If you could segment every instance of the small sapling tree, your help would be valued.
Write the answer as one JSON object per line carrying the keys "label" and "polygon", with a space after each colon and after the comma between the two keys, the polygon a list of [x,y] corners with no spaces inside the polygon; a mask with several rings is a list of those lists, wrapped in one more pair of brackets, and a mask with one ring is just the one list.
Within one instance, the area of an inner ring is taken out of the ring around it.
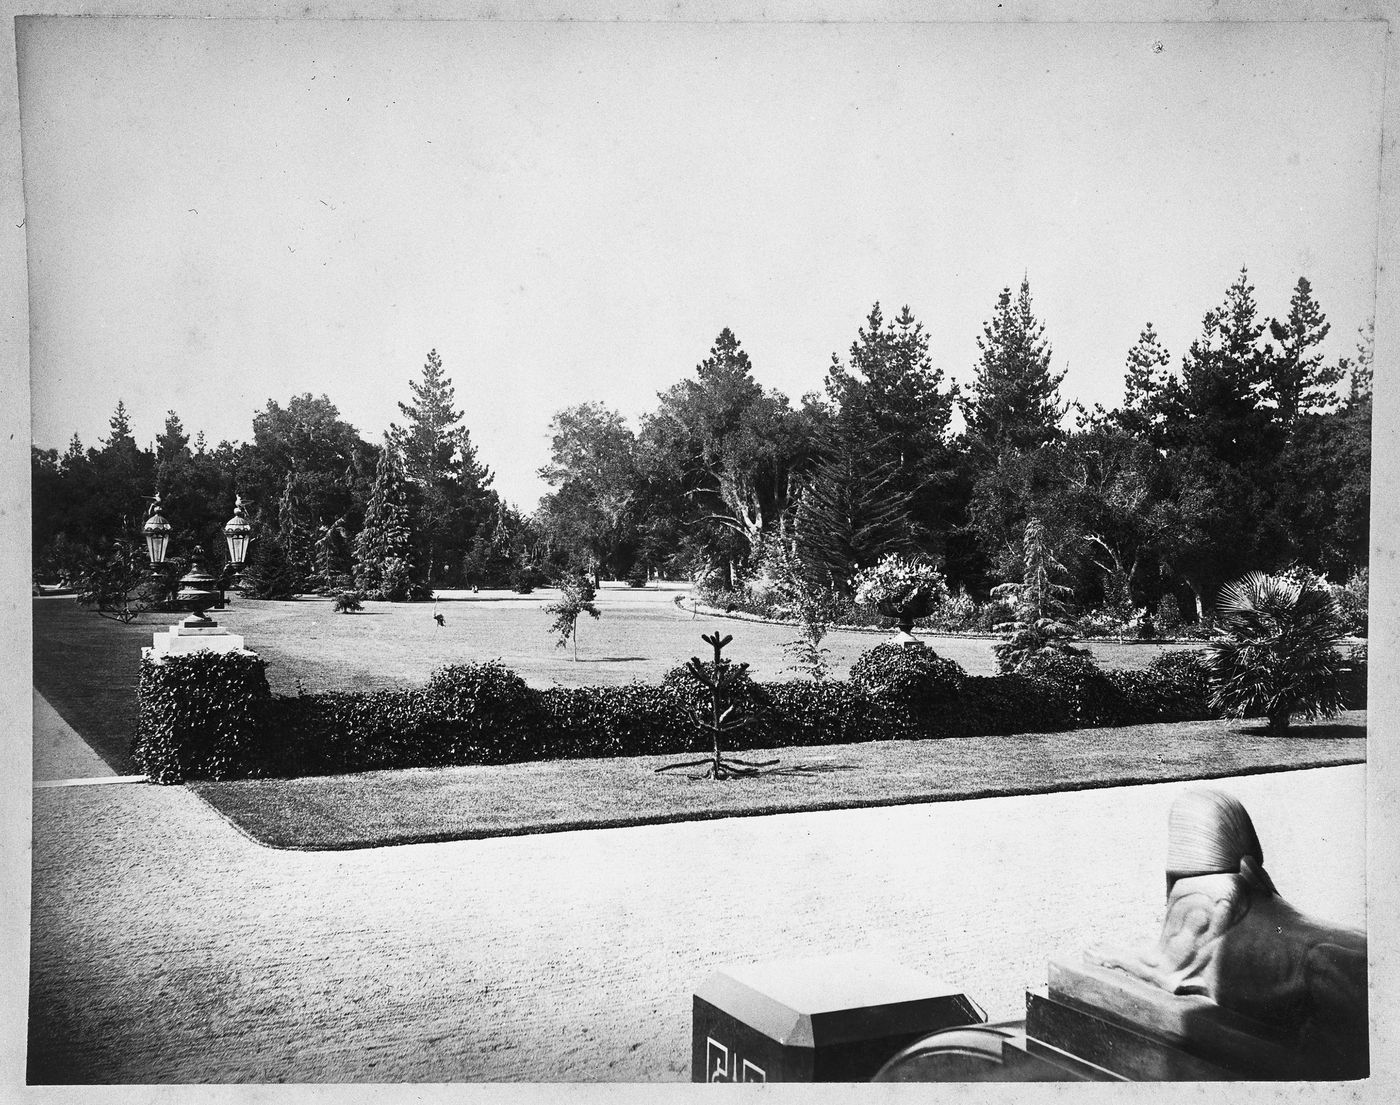
{"label": "small sapling tree", "polygon": [[357,613],[363,611],[363,594],[358,591],[347,590],[337,593],[334,602],[334,610],[338,613]]}
{"label": "small sapling tree", "polygon": [[830,651],[821,644],[841,615],[841,596],[832,588],[801,574],[785,552],[781,559],[780,597],[776,609],[779,614],[796,622],[799,629],[799,637],[784,643],[783,648],[792,662],[787,669],[808,675],[813,681],[821,682],[829,676],[827,657]]}
{"label": "small sapling tree", "polygon": [[96,610],[99,615],[128,624],[149,607],[136,594],[148,579],[152,570],[134,543],[118,539],[106,556],[94,560],[83,573],[78,582],[77,603],[85,608]]}
{"label": "small sapling tree", "polygon": [[545,606],[545,612],[555,616],[550,630],[559,636],[555,647],[564,648],[573,639],[573,658],[577,662],[577,622],[580,615],[586,613],[595,619],[600,618],[600,612],[594,603],[596,592],[591,580],[581,574],[564,577],[559,584],[561,592],[560,601]]}
{"label": "small sapling tree", "polygon": [[697,684],[708,692],[708,701],[701,706],[698,721],[702,730],[710,734],[713,744],[712,756],[699,760],[674,763],[656,769],[656,773],[693,767],[707,766],[706,771],[691,778],[710,778],[714,780],[757,775],[759,769],[776,765],[778,760],[750,761],[724,757],[722,753],[722,737],[750,723],[751,718],[734,696],[735,685],[746,677],[747,663],[736,666],[721,655],[723,648],[733,640],[731,634],[722,637],[717,633],[702,635],[702,640],[713,647],[713,664],[708,666],[697,657],[691,657],[685,670]]}

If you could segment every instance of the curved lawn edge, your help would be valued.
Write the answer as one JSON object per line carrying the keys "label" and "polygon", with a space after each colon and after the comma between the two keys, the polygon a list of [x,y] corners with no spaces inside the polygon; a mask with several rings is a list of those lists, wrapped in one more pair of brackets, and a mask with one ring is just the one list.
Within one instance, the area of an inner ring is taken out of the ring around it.
{"label": "curved lawn edge", "polygon": [[932,803],[1260,774],[1365,763],[1366,713],[1357,710],[1332,721],[1296,725],[1288,737],[1268,737],[1235,719],[1009,736],[916,741],[886,741],[792,749],[752,750],[744,756],[776,756],[783,762],[758,778],[717,783],[654,770],[676,757],[641,757],[375,772],[354,775],[191,783],[186,786],[245,837],[262,846],[281,850],[332,851],[744,817]]}
{"label": "curved lawn edge", "polygon": [[[795,620],[769,617],[738,610],[727,610],[693,600],[684,600],[674,605],[679,610],[709,618],[785,627],[800,627],[801,623]],[[1115,636],[1087,637],[1074,635],[1069,640],[1091,647],[1096,644],[1106,644],[1150,647],[1173,646],[1204,648],[1209,638],[1160,636],[1151,638],[1121,637]],[[1012,634],[974,631],[959,632],[939,630],[922,625],[915,621],[916,636],[934,639],[1002,641],[1010,639]],[[838,623],[831,625],[831,631],[863,633],[893,637],[896,626],[852,625]],[[1368,644],[1368,638],[1347,636],[1340,639],[1342,647],[1351,647]]]}

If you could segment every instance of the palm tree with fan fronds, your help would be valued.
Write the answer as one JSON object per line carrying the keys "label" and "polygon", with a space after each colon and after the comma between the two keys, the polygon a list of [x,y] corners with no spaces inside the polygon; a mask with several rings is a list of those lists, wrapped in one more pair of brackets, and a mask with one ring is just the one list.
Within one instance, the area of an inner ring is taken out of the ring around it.
{"label": "palm tree with fan fronds", "polygon": [[1207,643],[1204,665],[1210,679],[1213,707],[1232,717],[1265,716],[1272,733],[1285,731],[1293,714],[1310,719],[1334,716],[1343,710],[1342,674],[1346,663],[1338,650],[1342,629],[1335,603],[1329,593],[1300,580],[1252,572],[1222,588],[1217,607],[1224,633]]}

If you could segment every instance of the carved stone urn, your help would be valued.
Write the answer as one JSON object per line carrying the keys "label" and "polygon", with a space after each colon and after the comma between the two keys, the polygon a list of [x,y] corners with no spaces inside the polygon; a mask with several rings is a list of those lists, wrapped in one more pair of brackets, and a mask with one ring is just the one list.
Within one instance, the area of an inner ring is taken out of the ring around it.
{"label": "carved stone urn", "polygon": [[933,606],[933,596],[928,590],[916,589],[900,599],[881,600],[876,607],[882,615],[897,620],[898,628],[894,638],[895,642],[908,646],[919,644],[918,639],[912,633],[914,621],[929,614]]}

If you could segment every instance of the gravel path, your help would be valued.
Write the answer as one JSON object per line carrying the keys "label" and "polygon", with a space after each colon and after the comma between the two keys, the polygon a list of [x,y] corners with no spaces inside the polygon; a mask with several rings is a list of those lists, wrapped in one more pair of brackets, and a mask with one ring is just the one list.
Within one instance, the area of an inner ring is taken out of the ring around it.
{"label": "gravel path", "polygon": [[[995,1018],[1018,1015],[1026,988],[1043,982],[1047,956],[1097,939],[1151,934],[1159,912],[1166,810],[1183,783],[954,803],[798,814],[330,853],[269,851],[240,836],[185,789],[116,783],[35,791],[30,1080],[86,1082],[371,1081],[662,1081],[688,1078],[690,993],[723,962],[869,950],[961,987]],[[1220,783],[1248,804],[1275,880],[1294,904],[1340,922],[1362,924],[1365,916],[1365,766],[1244,777]]]}

